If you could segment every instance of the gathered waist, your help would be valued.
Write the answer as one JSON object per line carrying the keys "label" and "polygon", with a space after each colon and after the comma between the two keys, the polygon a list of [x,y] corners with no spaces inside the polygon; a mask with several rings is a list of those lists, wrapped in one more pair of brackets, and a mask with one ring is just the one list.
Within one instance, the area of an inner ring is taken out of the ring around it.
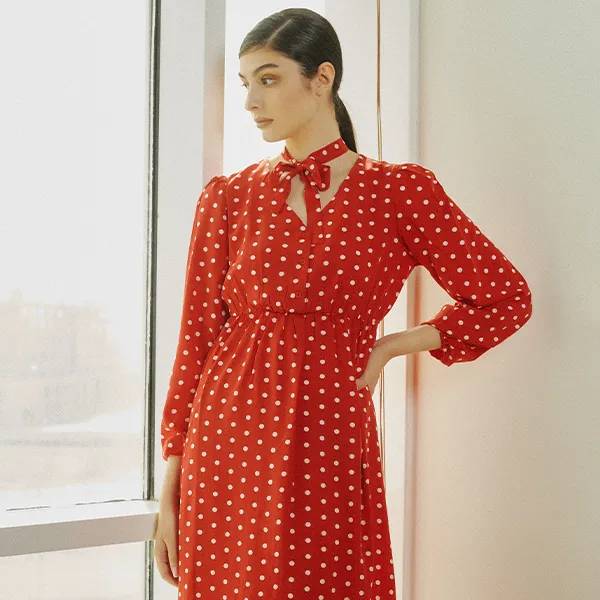
{"label": "gathered waist", "polygon": [[254,319],[258,320],[262,317],[267,316],[277,316],[301,318],[310,318],[335,319],[343,322],[352,320],[338,311],[329,311],[325,309],[297,311],[292,308],[288,309],[261,305],[251,305],[247,307],[247,311],[242,311],[231,315],[231,318]]}
{"label": "gathered waist", "polygon": [[[355,364],[359,371],[364,369],[373,345],[377,323],[367,323],[361,314],[350,314],[334,310],[321,309],[296,311],[292,308],[277,307],[261,304],[247,304],[239,307],[231,307],[226,330],[222,335],[234,335],[234,331],[241,331],[253,339],[252,344],[263,338],[263,334],[256,335],[259,329],[264,331],[264,335],[280,340],[285,340],[288,335],[293,336],[298,355],[304,357],[308,352],[314,356],[320,356],[321,348],[332,348],[329,342],[331,339],[343,357],[348,350],[348,361]],[[237,338],[237,343],[249,343]]]}

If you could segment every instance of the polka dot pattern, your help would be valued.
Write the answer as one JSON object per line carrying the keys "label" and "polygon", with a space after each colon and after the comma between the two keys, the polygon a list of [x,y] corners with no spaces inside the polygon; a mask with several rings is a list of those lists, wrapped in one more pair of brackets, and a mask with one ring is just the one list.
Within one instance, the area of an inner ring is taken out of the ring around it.
{"label": "polka dot pattern", "polygon": [[431,355],[446,365],[474,360],[516,332],[530,319],[532,312],[531,292],[523,276],[500,250],[490,241],[446,193],[433,172],[419,165],[406,164],[394,166],[390,190],[395,190],[396,223],[406,251],[415,263],[424,266],[440,286],[456,301],[452,304],[447,304],[431,319],[421,323],[435,326],[440,332],[442,347],[430,351]]}
{"label": "polka dot pattern", "polygon": [[290,209],[273,211],[268,158],[229,176],[217,176],[207,184],[198,201],[188,256],[180,336],[161,424],[162,456],[182,455],[178,530],[179,570],[178,597],[185,600],[379,600],[396,598],[395,578],[374,403],[368,387],[359,389],[356,380],[367,365],[381,319],[390,311],[414,266],[423,265],[455,300],[427,323],[440,329],[444,346],[430,354],[447,365],[474,359],[519,329],[531,314],[530,293],[521,275],[446,195],[432,172],[418,165],[385,163],[361,155],[349,175],[320,212],[319,236]]}

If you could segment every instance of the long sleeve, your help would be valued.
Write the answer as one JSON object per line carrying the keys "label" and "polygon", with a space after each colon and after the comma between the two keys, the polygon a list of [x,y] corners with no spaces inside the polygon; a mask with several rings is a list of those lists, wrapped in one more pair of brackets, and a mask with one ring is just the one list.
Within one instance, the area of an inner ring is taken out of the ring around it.
{"label": "long sleeve", "polygon": [[162,457],[166,461],[169,455],[182,455],[192,406],[199,378],[206,358],[229,315],[226,304],[220,295],[228,268],[229,254],[226,192],[227,176],[220,175],[212,178],[206,185],[197,202],[187,261],[180,331],[175,360],[170,377],[169,387],[163,411],[161,426]]}
{"label": "long sleeve", "polygon": [[440,333],[442,346],[428,352],[445,365],[474,360],[512,335],[530,319],[532,312],[531,292],[523,276],[507,258],[479,229],[446,193],[433,172],[416,164],[402,164],[395,167],[394,200],[396,205],[398,233],[416,264],[424,266],[440,286],[456,301],[452,304],[445,304],[434,317],[421,323],[434,326]]}

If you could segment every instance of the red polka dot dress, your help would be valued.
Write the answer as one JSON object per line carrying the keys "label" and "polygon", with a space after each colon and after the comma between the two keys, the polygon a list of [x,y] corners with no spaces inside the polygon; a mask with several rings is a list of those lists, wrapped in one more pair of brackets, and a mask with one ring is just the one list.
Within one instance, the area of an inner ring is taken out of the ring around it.
{"label": "red polka dot dress", "polygon": [[[455,301],[426,323],[439,329],[443,346],[429,353],[446,365],[472,361],[516,332],[531,316],[531,293],[523,276],[446,194],[433,173],[420,165],[380,162],[361,154],[332,199],[320,210],[319,190],[329,187],[329,168],[325,163],[348,150],[341,137],[298,163],[284,150],[283,159],[270,173],[268,158],[229,176],[216,176],[209,181],[198,200],[188,256],[180,336],[161,425],[162,456],[181,455],[178,570],[178,597],[185,600],[379,600],[396,598],[394,568],[373,398],[368,387],[359,389],[356,380],[367,365],[379,323],[392,307],[412,269],[422,264]],[[285,200],[294,174],[303,178],[308,220],[306,224]]]}

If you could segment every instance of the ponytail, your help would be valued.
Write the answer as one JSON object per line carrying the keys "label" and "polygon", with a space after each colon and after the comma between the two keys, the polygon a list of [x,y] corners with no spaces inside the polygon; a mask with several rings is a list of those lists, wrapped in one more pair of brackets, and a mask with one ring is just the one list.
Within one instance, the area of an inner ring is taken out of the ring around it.
{"label": "ponytail", "polygon": [[353,126],[350,116],[345,105],[336,91],[333,95],[333,99],[335,110],[336,119],[340,130],[340,134],[346,145],[352,152],[357,152],[357,148],[355,138]]}

